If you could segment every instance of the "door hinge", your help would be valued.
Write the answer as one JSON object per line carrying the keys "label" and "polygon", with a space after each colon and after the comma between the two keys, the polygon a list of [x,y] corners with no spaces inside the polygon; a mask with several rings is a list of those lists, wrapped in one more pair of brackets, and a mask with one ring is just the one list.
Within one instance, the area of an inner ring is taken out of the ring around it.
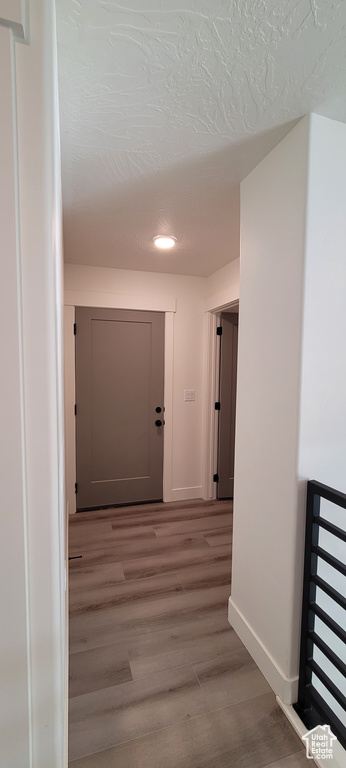
{"label": "door hinge", "polygon": [[219,402],[215,402],[215,409],[216,411],[220,411],[221,407],[221,403]]}
{"label": "door hinge", "polygon": [[74,323],[74,335],[76,335],[76,323]]}
{"label": "door hinge", "polygon": [[217,473],[213,475],[213,482],[214,482],[218,483],[219,481],[219,476]]}
{"label": "door hinge", "polygon": [[78,489],[78,484],[76,481],[75,486],[75,492],[77,495]]}
{"label": "door hinge", "polygon": [[74,410],[74,414],[77,415],[77,406],[75,403]]}
{"label": "door hinge", "polygon": [[218,336],[221,336],[222,334],[222,326],[218,326],[216,329],[216,332]]}

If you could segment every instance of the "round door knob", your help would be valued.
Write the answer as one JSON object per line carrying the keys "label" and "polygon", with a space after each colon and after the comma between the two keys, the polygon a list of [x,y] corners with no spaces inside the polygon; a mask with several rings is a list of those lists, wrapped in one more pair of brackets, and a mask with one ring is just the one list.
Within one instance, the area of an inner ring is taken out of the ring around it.
{"label": "round door knob", "polygon": [[161,413],[162,409],[159,405],[158,407],[155,408],[155,412],[157,413]]}
{"label": "round door knob", "polygon": [[155,425],[158,427],[162,426],[162,421],[158,419],[158,420],[155,421]]}

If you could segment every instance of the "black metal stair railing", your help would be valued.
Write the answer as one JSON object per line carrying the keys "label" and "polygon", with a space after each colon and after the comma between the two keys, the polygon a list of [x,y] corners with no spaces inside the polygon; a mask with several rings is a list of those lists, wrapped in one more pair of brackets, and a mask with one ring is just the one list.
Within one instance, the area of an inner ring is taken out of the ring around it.
{"label": "black metal stair railing", "polygon": [[[307,510],[301,638],[298,701],[294,708],[309,731],[320,724],[328,724],[344,748],[346,747],[346,563],[346,499],[346,495],[315,481],[309,481],[307,491]],[[338,525],[327,517],[337,518]]]}

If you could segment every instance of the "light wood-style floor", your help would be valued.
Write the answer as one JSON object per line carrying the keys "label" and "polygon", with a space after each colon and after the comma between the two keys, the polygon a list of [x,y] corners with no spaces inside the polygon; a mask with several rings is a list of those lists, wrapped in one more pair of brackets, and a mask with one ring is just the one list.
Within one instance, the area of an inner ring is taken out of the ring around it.
{"label": "light wood-style floor", "polygon": [[76,514],[70,520],[70,555],[77,558],[70,561],[70,766],[76,768],[287,768],[309,766],[300,741],[279,708],[267,683],[227,621],[227,602],[230,592],[232,524],[232,502],[188,502],[146,505]]}

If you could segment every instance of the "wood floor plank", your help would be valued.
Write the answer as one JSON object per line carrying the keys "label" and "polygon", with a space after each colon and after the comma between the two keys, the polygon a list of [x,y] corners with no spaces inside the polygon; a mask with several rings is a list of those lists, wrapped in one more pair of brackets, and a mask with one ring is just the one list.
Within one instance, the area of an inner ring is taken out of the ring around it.
{"label": "wood floor plank", "polygon": [[[153,515],[158,516],[159,520],[163,516],[168,516],[175,513],[178,515],[178,519],[184,519],[192,515],[194,509],[197,513],[200,509],[202,515],[214,514],[215,510],[220,509],[233,510],[233,502],[230,500],[224,501],[195,499],[181,502],[171,502],[167,503],[159,502],[135,505],[126,507],[119,507],[88,511],[70,515],[69,520],[70,527],[86,523],[114,520],[122,520],[127,521],[127,525],[132,524],[132,520],[137,517],[143,522],[148,516]],[[206,509],[206,514],[202,511]]]}
{"label": "wood floor plank", "polygon": [[222,615],[193,622],[187,622],[171,629],[139,636],[128,640],[127,644],[131,670],[134,679],[151,675],[154,672],[204,661],[213,658],[217,654],[223,654],[239,648],[243,648],[241,641],[229,624],[226,615]]}
{"label": "wood floor plank", "polygon": [[227,706],[270,692],[270,688],[266,680],[249,654],[243,646],[225,653],[192,665],[197,676],[211,710]]}
{"label": "wood floor plank", "polygon": [[200,533],[168,536],[166,540],[160,541],[155,537],[153,540],[143,540],[140,536],[138,539],[126,541],[115,545],[113,543],[108,546],[84,551],[82,548],[71,550],[71,554],[82,554],[82,561],[72,560],[70,562],[71,569],[80,567],[85,564],[92,564],[115,562],[123,562],[130,560],[158,555],[162,557],[174,551],[179,552],[195,548],[208,550],[211,548]]}
{"label": "wood floor plank", "polygon": [[96,588],[108,585],[112,586],[125,581],[125,577],[121,563],[115,563],[92,565],[86,566],[81,564],[84,560],[79,560],[80,565],[70,568],[69,577],[70,599],[73,600],[75,592],[82,589],[92,591]]}
{"label": "wood floor plank", "polygon": [[229,545],[217,547],[210,547],[206,542],[206,548],[192,548],[186,551],[167,552],[166,554],[160,554],[150,557],[137,558],[123,562],[123,567],[126,580],[139,578],[143,578],[173,570],[177,571],[179,569],[194,565],[211,565],[217,563],[226,562],[230,562],[230,549]]}
{"label": "wood floor plank", "polygon": [[[77,515],[70,515],[69,524],[69,538],[79,535],[82,530],[83,534],[87,536],[92,534],[96,535],[100,532],[106,532],[111,530],[112,523],[112,519],[104,520],[96,518],[92,521],[83,520],[82,518]],[[72,519],[76,519],[78,524],[73,524]]]}
{"label": "wood floor plank", "polygon": [[200,519],[213,517],[213,519],[226,514],[232,519],[232,511],[225,507],[208,506],[202,508],[198,507],[185,510],[176,509],[172,510],[146,513],[145,516],[140,515],[129,518],[117,517],[110,519],[110,524],[114,530],[124,528],[128,528],[130,525],[134,527],[145,524],[151,526],[188,520]]}
{"label": "wood floor plank", "polygon": [[220,529],[215,529],[211,531],[203,531],[203,536],[207,542],[211,546],[218,546],[223,544],[227,544],[231,545],[232,541],[232,530],[231,526]]}
{"label": "wood floor plank", "polygon": [[132,680],[132,675],[126,645],[122,643],[118,643],[104,647],[90,650],[70,655],[69,676],[69,697],[71,698],[105,688],[121,684]]}
{"label": "wood floor plank", "polygon": [[70,620],[70,651],[74,652],[122,641],[126,642],[130,638],[136,637],[140,635],[181,626],[185,623],[222,616],[227,618],[229,588],[224,586],[205,590],[197,590],[193,592],[175,595],[169,599],[161,599],[122,606],[98,612],[75,617]]}
{"label": "wood floor plank", "polygon": [[203,713],[208,710],[195,674],[190,666],[154,674],[147,678],[104,689],[73,698],[70,702],[70,735],[69,750],[71,760],[84,755],[106,749],[111,746],[140,736]]}
{"label": "wood floor plank", "polygon": [[122,545],[128,542],[155,540],[156,534],[151,526],[138,526],[134,528],[123,528],[114,530],[110,524],[107,530],[100,529],[94,534],[88,530],[86,534],[82,525],[77,529],[75,528],[72,536],[70,536],[70,554],[77,554],[84,550],[89,550],[114,545]]}
{"label": "wood floor plank", "polygon": [[229,585],[230,590],[231,574],[231,556],[225,560],[211,564],[206,563],[200,566],[200,563],[194,564],[184,568],[179,568],[177,575],[185,590],[187,591],[197,589],[207,589],[218,586]]}
{"label": "wood floor plank", "polygon": [[142,605],[145,601],[164,598],[167,599],[179,593],[183,593],[183,588],[176,574],[172,573],[162,575],[136,581],[117,583],[119,584],[108,584],[96,587],[84,589],[78,589],[71,593],[70,600],[70,617],[74,616],[98,612],[113,607],[124,605],[128,605],[135,606],[139,601]]}
{"label": "wood floor plank", "polygon": [[274,694],[270,693],[245,702],[218,710],[200,716],[187,719],[170,727],[162,729],[91,756],[77,760],[71,764],[71,768],[163,768],[232,768],[264,768],[274,761],[297,753],[301,748],[301,742],[276,703]]}
{"label": "wood floor plank", "polygon": [[191,533],[202,532],[215,529],[229,527],[231,521],[229,513],[215,515],[214,517],[207,517],[181,520],[176,522],[164,522],[158,525],[154,525],[153,528],[158,537],[165,536],[164,537],[186,533]]}
{"label": "wood floor plank", "polygon": [[305,752],[300,751],[284,759],[270,764],[265,768],[310,768],[308,767],[314,764],[307,758]]}

